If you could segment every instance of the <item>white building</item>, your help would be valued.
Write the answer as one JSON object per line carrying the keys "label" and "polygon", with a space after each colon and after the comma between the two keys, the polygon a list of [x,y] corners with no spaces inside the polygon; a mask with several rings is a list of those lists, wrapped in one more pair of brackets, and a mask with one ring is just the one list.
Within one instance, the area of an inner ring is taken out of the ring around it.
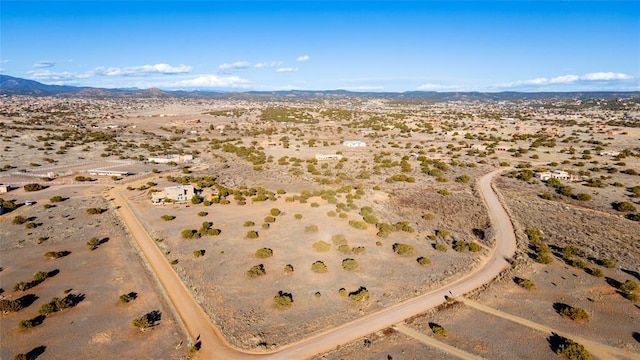
{"label": "white building", "polygon": [[602,151],[597,155],[603,156],[607,156],[616,157],[620,155],[620,152],[614,151]]}
{"label": "white building", "polygon": [[366,145],[366,143],[362,141],[356,140],[347,140],[343,142],[343,145],[349,147],[365,147]]}
{"label": "white building", "polygon": [[165,187],[163,191],[152,193],[152,203],[162,203],[166,198],[174,202],[182,202],[189,201],[195,194],[195,188],[191,185],[182,185],[178,186]]}
{"label": "white building", "polygon": [[334,160],[340,160],[344,157],[342,155],[334,154],[325,155],[321,154],[316,154],[315,157],[315,159],[319,161]]}
{"label": "white building", "polygon": [[566,171],[558,170],[556,168],[556,170],[539,173],[538,176],[541,181],[545,181],[545,182],[552,178],[554,178],[560,180],[571,180],[572,178]]}
{"label": "white building", "polygon": [[165,156],[159,157],[152,157],[148,158],[148,161],[152,163],[165,164],[170,162],[181,163],[185,162],[189,162],[193,160],[193,155],[184,155],[170,154]]}

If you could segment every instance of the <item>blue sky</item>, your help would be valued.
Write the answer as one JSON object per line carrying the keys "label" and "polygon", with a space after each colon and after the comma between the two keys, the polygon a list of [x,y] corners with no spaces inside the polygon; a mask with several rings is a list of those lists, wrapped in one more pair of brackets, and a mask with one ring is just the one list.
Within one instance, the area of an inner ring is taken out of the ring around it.
{"label": "blue sky", "polygon": [[393,1],[253,1],[109,1],[18,1],[2,0],[0,10],[0,66],[3,74],[36,80],[44,83],[104,87],[159,87],[165,89],[272,90],[303,89],[317,90],[344,89],[355,91],[563,91],[586,90],[640,90],[640,1]]}

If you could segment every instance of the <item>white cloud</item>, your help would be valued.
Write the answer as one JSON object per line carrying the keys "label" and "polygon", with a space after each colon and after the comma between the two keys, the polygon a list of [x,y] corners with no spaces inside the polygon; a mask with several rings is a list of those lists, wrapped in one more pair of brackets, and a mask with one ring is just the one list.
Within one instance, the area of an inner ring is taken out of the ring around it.
{"label": "white cloud", "polygon": [[85,73],[84,74],[68,72],[57,72],[49,70],[33,70],[28,72],[31,79],[42,81],[69,81],[78,79],[82,79],[91,77],[91,74]]}
{"label": "white cloud", "polygon": [[172,66],[161,62],[160,64],[121,68],[117,67],[98,67],[91,71],[94,75],[109,76],[145,76],[151,74],[161,74],[168,75],[188,73],[192,70],[192,67],[186,65]]}
{"label": "white cloud", "polygon": [[250,81],[236,76],[229,76],[223,77],[211,74],[203,74],[190,79],[182,80],[171,84],[171,87],[184,87],[207,88],[246,88],[250,86]]}
{"label": "white cloud", "polygon": [[497,88],[509,88],[525,86],[536,86],[557,85],[580,84],[587,84],[593,81],[606,82],[625,81],[634,79],[634,77],[630,75],[622,73],[606,72],[598,72],[594,73],[590,73],[582,75],[567,74],[550,78],[542,77],[521,81],[517,81],[493,85]]}
{"label": "white cloud", "polygon": [[298,68],[286,67],[284,68],[280,68],[276,69],[276,72],[280,73],[285,72],[296,72],[300,69]]}
{"label": "white cloud", "polygon": [[47,68],[52,67],[56,65],[56,62],[54,61],[38,61],[37,63],[33,64],[33,67],[36,68]]}
{"label": "white cloud", "polygon": [[283,63],[279,61],[277,62],[265,62],[257,63],[253,66],[256,68],[269,68],[278,66],[282,64]]}
{"label": "white cloud", "polygon": [[383,86],[373,85],[362,85],[360,86],[350,87],[346,87],[342,88],[345,90],[354,91],[359,91],[378,90],[384,90],[384,88]]}
{"label": "white cloud", "polygon": [[97,76],[114,77],[116,76],[131,77],[154,75],[169,75],[182,74],[190,72],[192,68],[186,65],[172,66],[161,62],[160,64],[121,68],[117,67],[97,67],[89,71],[82,73],[71,72],[65,71],[61,72],[57,72],[46,69],[38,69],[29,71],[30,78],[42,81],[69,81],[89,78]]}
{"label": "white cloud", "polygon": [[447,85],[431,83],[426,83],[417,87],[417,90],[430,91],[460,91],[463,89],[459,86],[455,85]]}
{"label": "white cloud", "polygon": [[237,70],[241,70],[249,68],[252,66],[251,63],[244,61],[237,61],[239,62],[229,63],[224,63],[218,66],[218,69],[222,72],[227,72]]}
{"label": "white cloud", "polygon": [[594,73],[589,73],[582,76],[581,79],[585,80],[594,81],[601,81],[622,80],[629,80],[633,79],[633,76],[622,73],[606,72],[596,72]]}
{"label": "white cloud", "polygon": [[309,61],[310,59],[311,58],[307,55],[304,55],[297,57],[296,61],[301,62]]}

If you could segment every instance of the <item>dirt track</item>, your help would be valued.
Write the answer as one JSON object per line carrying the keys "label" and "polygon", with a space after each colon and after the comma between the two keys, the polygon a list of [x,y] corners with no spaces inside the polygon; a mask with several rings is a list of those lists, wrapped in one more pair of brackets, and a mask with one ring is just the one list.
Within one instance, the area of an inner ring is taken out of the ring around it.
{"label": "dirt track", "polygon": [[475,301],[465,298],[463,301],[465,305],[484,312],[509,320],[536,330],[550,334],[554,333],[575,341],[581,344],[592,354],[601,359],[605,359],[613,357],[619,359],[640,359],[640,356],[621,349],[605,345],[554,329],[550,327],[510,314],[501,311],[481,304]]}
{"label": "dirt track", "polygon": [[202,344],[199,356],[204,359],[225,358],[223,359],[258,357],[273,359],[305,358],[330,350],[339,345],[359,338],[402,321],[407,318],[423,312],[444,302],[446,296],[458,296],[470,291],[490,281],[508,265],[508,260],[514,255],[516,248],[516,240],[510,220],[491,187],[491,179],[501,171],[495,171],[482,177],[479,181],[479,188],[489,211],[491,222],[496,238],[496,246],[490,255],[478,269],[447,286],[412,299],[306,339],[286,346],[271,353],[246,353],[230,347],[220,332],[213,324],[182,282],[162,253],[134,215],[119,191],[114,188],[110,193],[115,199],[115,204],[120,206],[119,210],[124,222],[131,232],[184,324],[190,336],[195,339],[199,337]]}

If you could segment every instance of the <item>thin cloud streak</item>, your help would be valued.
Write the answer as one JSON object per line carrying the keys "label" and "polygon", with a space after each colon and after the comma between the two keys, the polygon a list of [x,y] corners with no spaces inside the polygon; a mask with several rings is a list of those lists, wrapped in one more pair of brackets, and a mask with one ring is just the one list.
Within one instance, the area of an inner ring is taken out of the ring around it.
{"label": "thin cloud streak", "polygon": [[285,67],[284,68],[280,68],[276,69],[276,72],[280,73],[291,72],[296,72],[300,69],[299,68]]}

